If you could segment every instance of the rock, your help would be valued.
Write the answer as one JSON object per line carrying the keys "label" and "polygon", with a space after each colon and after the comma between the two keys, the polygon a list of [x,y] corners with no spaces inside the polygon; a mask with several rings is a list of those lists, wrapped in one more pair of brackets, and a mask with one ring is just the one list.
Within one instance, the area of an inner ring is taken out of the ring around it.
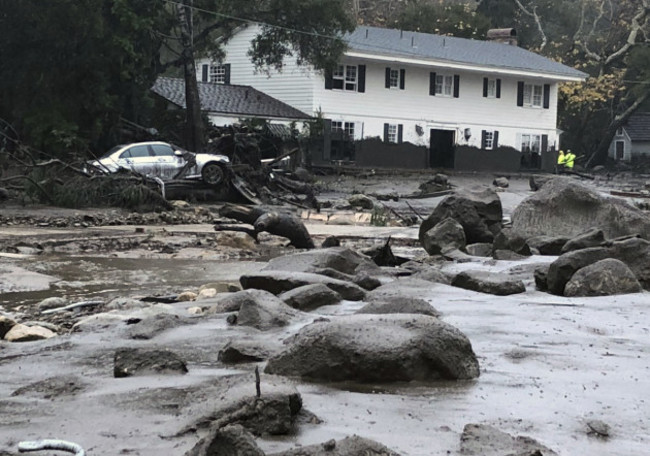
{"label": "rock", "polygon": [[241,291],[241,287],[237,283],[231,282],[213,282],[215,283],[210,283],[202,285],[199,289],[200,294],[203,290],[210,289],[215,289],[217,294],[224,293]]}
{"label": "rock", "polygon": [[265,232],[278,236],[284,237],[290,240],[290,244],[297,248],[304,249],[311,249],[315,248],[312,238],[301,220],[297,217],[291,214],[287,214],[276,212],[266,212],[255,221],[254,226],[256,233]]}
{"label": "rock", "polygon": [[602,229],[592,228],[587,231],[580,234],[568,240],[567,241],[561,250],[560,254],[591,247],[596,247],[602,245],[605,241],[605,236]]}
{"label": "rock", "polygon": [[613,258],[608,258],[582,268],[576,271],[566,285],[564,291],[564,295],[569,297],[584,296],[607,296],[611,295],[642,292],[642,288],[634,274],[627,265],[621,261]]}
{"label": "rock", "polygon": [[465,456],[503,456],[507,455],[516,456],[558,456],[557,453],[546,447],[530,437],[522,436],[514,437],[491,426],[479,424],[466,424],[461,436],[460,453]]}
{"label": "rock", "polygon": [[66,298],[60,297],[51,297],[43,300],[37,304],[38,311],[43,311],[63,307],[69,304],[69,302]]}
{"label": "rock", "polygon": [[550,265],[547,278],[549,292],[558,295],[563,295],[566,284],[577,270],[601,260],[608,258],[615,258],[626,264],[632,271],[644,289],[650,289],[650,270],[647,266],[647,260],[650,256],[650,242],[639,238],[626,238],[628,239],[610,241],[607,246],[582,249],[563,254]]}
{"label": "rock", "polygon": [[456,275],[452,280],[452,286],[475,291],[502,296],[515,294],[525,292],[525,284],[520,280],[514,280],[502,274],[493,273],[485,271],[477,270],[475,271],[464,271]]}
{"label": "rock", "polygon": [[369,258],[345,247],[334,247],[336,248],[320,249],[273,258],[263,270],[275,270],[301,272],[314,272],[325,269],[330,268],[348,275],[354,275],[361,272],[365,272],[380,271],[379,267]]}
{"label": "rock", "polygon": [[302,167],[297,167],[294,172],[294,175],[300,180],[304,182],[311,183],[315,182],[315,178],[313,174],[311,173],[306,169]]}
{"label": "rock", "polygon": [[369,315],[352,315],[330,321],[319,321],[304,327],[287,342],[288,346],[285,351],[269,360],[265,369],[267,373],[328,381],[384,382],[399,381],[443,379],[468,379],[479,377],[479,366],[469,340],[458,329],[433,317],[422,315],[392,314],[379,316]]}
{"label": "rock", "polygon": [[258,344],[240,340],[239,338],[234,340],[230,340],[218,354],[218,360],[226,364],[257,362],[263,361],[268,358],[269,354],[262,348]]}
{"label": "rock", "polygon": [[22,324],[14,324],[11,328],[4,336],[4,340],[11,342],[25,342],[42,340],[51,338],[57,335],[56,333],[40,326],[29,326]]}
{"label": "rock", "polygon": [[491,257],[493,248],[491,243],[475,243],[473,244],[466,245],[465,249],[468,254],[473,256],[484,257]]}
{"label": "rock", "polygon": [[5,336],[11,329],[13,327],[17,324],[14,320],[6,316],[4,316],[0,315],[0,339],[3,339]]}
{"label": "rock", "polygon": [[457,249],[464,249],[466,244],[466,239],[464,230],[462,225],[452,218],[447,218],[436,224],[433,228],[423,234],[421,241],[423,247],[429,255],[435,255]]}
{"label": "rock", "polygon": [[409,297],[412,298],[420,298],[434,291],[436,286],[446,286],[441,283],[439,284],[426,280],[419,279],[412,277],[401,278],[385,284],[368,293],[365,299],[368,302],[377,301],[381,301],[396,297],[403,298]]}
{"label": "rock", "polygon": [[155,375],[174,375],[185,374],[188,372],[186,364],[179,356],[172,352],[167,350],[128,348],[122,348],[117,350],[114,356],[114,377],[118,378],[134,376]]}
{"label": "rock", "polygon": [[547,291],[548,287],[547,280],[547,276],[550,265],[546,265],[538,267],[534,270],[534,278],[535,284],[537,289],[541,291]]}
{"label": "rock", "polygon": [[179,302],[183,302],[192,301],[196,300],[198,295],[195,293],[190,291],[186,291],[181,293],[176,297]]}
{"label": "rock", "polygon": [[540,255],[546,255],[559,256],[562,252],[563,247],[569,239],[567,237],[559,236],[543,236],[536,236],[526,239],[526,243],[529,247],[537,250]]}
{"label": "rock", "polygon": [[323,248],[327,248],[338,247],[342,244],[340,244],[340,240],[335,236],[327,236],[325,240],[322,242],[321,247]]}
{"label": "rock", "polygon": [[207,435],[200,440],[191,450],[185,453],[185,456],[265,456],[265,454],[257,445],[252,434],[239,424],[235,424],[222,427],[213,426]]}
{"label": "rock", "polygon": [[420,314],[438,317],[440,314],[433,306],[426,301],[420,298],[404,297],[398,297],[396,296],[370,302],[354,313],[357,314],[392,314],[396,313],[407,314]]}
{"label": "rock", "polygon": [[197,306],[193,306],[195,307],[189,307],[187,310],[187,312],[191,315],[200,315],[204,313],[204,311],[201,307]]}
{"label": "rock", "polygon": [[361,194],[355,194],[348,197],[348,201],[351,206],[356,208],[367,209],[369,210],[374,208],[374,201],[369,197],[365,195]]}
{"label": "rock", "polygon": [[505,177],[498,177],[493,180],[493,185],[498,188],[508,188],[509,186],[509,180]]}
{"label": "rock", "polygon": [[249,326],[261,330],[265,330],[288,325],[299,313],[274,295],[266,291],[253,289],[238,292],[233,295],[233,299],[240,300],[239,311],[237,317],[237,324],[243,326]]}
{"label": "rock", "polygon": [[117,310],[124,310],[141,309],[151,307],[151,304],[137,299],[128,298],[122,297],[117,298],[113,299],[103,306],[106,311]]}
{"label": "rock", "polygon": [[217,246],[226,247],[230,247],[235,249],[253,251],[257,249],[257,246],[254,239],[248,234],[241,232],[231,233],[233,232],[218,232],[216,235],[216,242]]}
{"label": "rock", "polygon": [[583,232],[586,227],[594,227],[602,230],[607,238],[611,238],[638,233],[645,239],[650,239],[650,217],[642,211],[617,198],[609,198],[580,184],[573,179],[564,177],[556,177],[548,182],[538,191],[520,203],[512,215],[512,228],[525,238],[552,233],[556,236],[573,237]]}
{"label": "rock", "polygon": [[293,308],[305,311],[313,310],[319,307],[334,304],[340,302],[341,298],[339,294],[323,284],[314,284],[301,287],[285,292],[278,296],[282,300],[288,305]]}
{"label": "rock", "polygon": [[494,251],[492,256],[495,260],[506,261],[522,261],[528,258],[528,256],[521,255],[510,250],[503,250],[499,249]]}
{"label": "rock", "polygon": [[399,454],[379,443],[368,439],[353,435],[338,441],[330,440],[320,444],[305,446],[299,448],[276,453],[269,454],[268,456],[376,456],[399,456]]}
{"label": "rock", "polygon": [[504,228],[495,236],[493,244],[493,251],[502,250],[509,250],[523,256],[530,256],[531,254],[530,248],[525,238],[519,235],[510,228]]}
{"label": "rock", "polygon": [[451,283],[451,279],[437,267],[429,267],[422,270],[411,276],[412,279],[416,279],[423,280],[436,283],[440,283],[448,285],[452,284]]}
{"label": "rock", "polygon": [[12,397],[17,396],[26,396],[37,397],[45,399],[60,399],[64,396],[73,396],[78,394],[87,389],[90,385],[74,375],[63,375],[50,377],[43,380],[37,381],[21,387],[15,390],[11,395]]}
{"label": "rock", "polygon": [[319,274],[295,272],[283,271],[262,271],[256,274],[251,274],[240,276],[240,282],[244,289],[256,288],[255,289],[265,290],[277,295],[284,292],[306,285],[321,283],[340,294],[343,299],[354,301],[362,300],[365,295],[365,291],[357,285],[352,283],[330,278]]}
{"label": "rock", "polygon": [[381,286],[382,282],[378,278],[371,276],[365,272],[361,272],[353,277],[352,281],[357,285],[366,290],[373,290]]}
{"label": "rock", "polygon": [[199,300],[212,298],[216,296],[218,292],[217,293],[217,289],[213,288],[205,288],[201,290],[200,290],[197,296],[196,295],[196,300]]}
{"label": "rock", "polygon": [[186,323],[186,322],[176,315],[168,314],[159,314],[147,317],[146,317],[138,321],[137,323],[129,324],[126,331],[126,337],[130,339],[139,340],[148,340],[169,329],[174,328]]}
{"label": "rock", "polygon": [[605,438],[609,437],[611,432],[611,428],[608,424],[601,420],[595,419],[590,419],[585,423],[588,429],[587,434]]}
{"label": "rock", "polygon": [[187,201],[181,200],[172,200],[174,201],[170,201],[170,203],[174,209],[187,209],[191,207],[191,206]]}
{"label": "rock", "polygon": [[501,202],[496,192],[488,187],[483,189],[473,189],[462,194],[455,193],[446,197],[435,209],[429,217],[421,223],[419,234],[419,240],[423,245],[424,234],[445,218],[452,218],[459,222],[464,228],[467,243],[492,242],[495,234],[500,230],[503,216]]}

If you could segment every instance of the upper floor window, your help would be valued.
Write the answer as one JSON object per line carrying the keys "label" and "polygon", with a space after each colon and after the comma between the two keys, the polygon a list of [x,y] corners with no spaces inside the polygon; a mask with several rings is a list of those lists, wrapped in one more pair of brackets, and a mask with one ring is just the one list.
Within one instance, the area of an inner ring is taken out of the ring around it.
{"label": "upper floor window", "polygon": [[490,98],[501,98],[501,79],[490,79],[486,77],[483,80],[483,97]]}
{"label": "upper floor window", "polygon": [[333,73],[333,88],[336,89],[348,91],[357,91],[357,81],[358,71],[357,66],[351,65],[340,65],[336,67]]}
{"label": "upper floor window", "polygon": [[445,96],[452,96],[453,92],[453,76],[449,75],[436,75],[435,86],[435,94]]}
{"label": "upper floor window", "polygon": [[621,127],[619,127],[616,132],[616,135],[619,136],[623,136],[623,128]]}
{"label": "upper floor window", "polygon": [[405,90],[405,69],[398,69],[387,67],[385,75],[385,87],[391,89],[398,89]]}
{"label": "upper floor window", "polygon": [[542,85],[524,84],[523,100],[524,106],[535,107],[541,107],[542,105],[543,89]]}
{"label": "upper floor window", "polygon": [[399,75],[399,71],[396,69],[390,69],[389,80],[389,87],[392,88],[398,88],[399,86],[399,79],[400,81]]}
{"label": "upper floor window", "polygon": [[222,64],[217,64],[215,65],[210,65],[209,70],[209,82],[213,83],[222,84],[226,84],[226,66]]}

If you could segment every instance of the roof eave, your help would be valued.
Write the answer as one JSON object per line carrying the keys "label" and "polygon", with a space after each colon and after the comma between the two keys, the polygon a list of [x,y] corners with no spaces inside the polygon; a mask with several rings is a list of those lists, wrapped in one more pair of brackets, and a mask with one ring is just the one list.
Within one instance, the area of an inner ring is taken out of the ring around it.
{"label": "roof eave", "polygon": [[348,57],[383,62],[390,62],[424,66],[435,68],[455,69],[475,72],[521,76],[534,77],[555,80],[559,82],[582,82],[586,80],[587,75],[580,72],[583,76],[552,73],[522,69],[511,68],[454,62],[452,61],[427,59],[401,56],[393,54],[392,55],[373,53],[349,49],[344,55]]}

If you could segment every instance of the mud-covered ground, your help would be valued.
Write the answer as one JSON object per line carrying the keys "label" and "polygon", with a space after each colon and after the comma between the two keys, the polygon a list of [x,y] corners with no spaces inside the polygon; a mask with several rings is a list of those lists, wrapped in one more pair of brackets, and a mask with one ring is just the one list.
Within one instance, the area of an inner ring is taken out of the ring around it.
{"label": "mud-covered ground", "polygon": [[[258,443],[267,453],[356,434],[376,440],[404,455],[436,455],[459,454],[461,432],[466,423],[486,423],[514,435],[529,435],[562,455],[646,455],[650,444],[650,405],[646,396],[650,388],[650,299],[647,293],[598,298],[563,298],[536,291],[532,277],[535,266],[555,258],[535,256],[519,263],[481,258],[469,263],[447,263],[445,270],[484,269],[522,278],[528,288],[525,294],[497,297],[435,283],[420,295],[442,313],[442,319],[466,333],[480,362],[481,376],[475,381],[376,385],[298,383],[282,378],[262,375],[262,392],[281,384],[297,384],[305,408],[319,419],[300,422],[290,436],[258,439]],[[184,321],[148,340],[130,338],[125,325],[99,324],[82,331],[62,334],[46,341],[0,344],[0,451],[15,452],[17,441],[57,437],[84,445],[89,455],[182,455],[197,442],[197,434],[168,438],[194,419],[220,407],[237,384],[254,386],[254,362],[230,368],[217,360],[218,351],[232,338],[264,338],[269,347],[278,349],[282,340],[316,317],[353,313],[361,304],[347,301],[318,309],[291,326],[266,332],[227,325],[224,315],[191,315],[187,309],[211,304],[210,300],[154,306],[134,313],[141,319],[162,309]],[[197,291],[202,284],[235,282],[242,274],[260,269],[270,257],[292,252],[281,239],[265,235],[257,245],[243,234],[214,233],[211,224],[59,226],[0,225],[0,311],[18,318],[39,319],[34,304],[50,296],[64,296],[74,301],[173,294],[188,290]],[[381,243],[392,234],[394,253],[412,257],[426,254],[417,244],[417,226],[369,227],[367,212],[333,208],[320,214],[301,214],[317,243],[329,235],[338,235],[346,247],[361,248]],[[185,376],[113,378],[113,353],[119,347],[162,347],[171,349],[188,362],[189,373]],[[350,193],[412,194],[424,179],[422,173],[408,176],[321,177],[321,200],[342,200]],[[2,207],[2,213],[51,220],[52,216],[109,218],[106,212]],[[500,193],[506,217],[529,192],[528,176],[511,176],[510,188]],[[401,214],[416,212],[427,216],[440,198],[385,201],[385,205]],[[455,186],[491,185],[493,176],[458,175],[450,179]],[[590,433],[586,423],[596,418],[612,426],[609,438],[602,438]],[[591,182],[604,191],[610,187],[623,188],[627,182]],[[216,213],[217,207],[205,206],[201,214]]]}

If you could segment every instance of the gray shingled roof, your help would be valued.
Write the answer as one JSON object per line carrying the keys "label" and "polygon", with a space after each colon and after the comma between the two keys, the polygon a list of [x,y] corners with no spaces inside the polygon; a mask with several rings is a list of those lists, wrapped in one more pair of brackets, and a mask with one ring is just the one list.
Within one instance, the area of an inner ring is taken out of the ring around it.
{"label": "gray shingled roof", "polygon": [[625,128],[632,141],[650,141],[650,112],[640,112],[632,115],[627,122]]}
{"label": "gray shingled roof", "polygon": [[402,57],[419,58],[428,60],[478,65],[488,67],[528,71],[557,76],[565,76],[575,78],[585,78],[587,74],[519,47],[492,41],[483,41],[391,29],[363,26],[359,26],[353,33],[344,36],[350,50],[360,51],[389,56],[393,55]]}
{"label": "gray shingled roof", "polygon": [[[202,111],[220,114],[248,117],[257,117],[281,119],[295,119],[302,120],[311,118],[310,116],[284,103],[249,86],[219,84],[202,82],[198,82],[199,93]],[[182,108],[186,108],[185,97],[185,84],[182,78],[159,77],[151,90],[155,93]]]}

